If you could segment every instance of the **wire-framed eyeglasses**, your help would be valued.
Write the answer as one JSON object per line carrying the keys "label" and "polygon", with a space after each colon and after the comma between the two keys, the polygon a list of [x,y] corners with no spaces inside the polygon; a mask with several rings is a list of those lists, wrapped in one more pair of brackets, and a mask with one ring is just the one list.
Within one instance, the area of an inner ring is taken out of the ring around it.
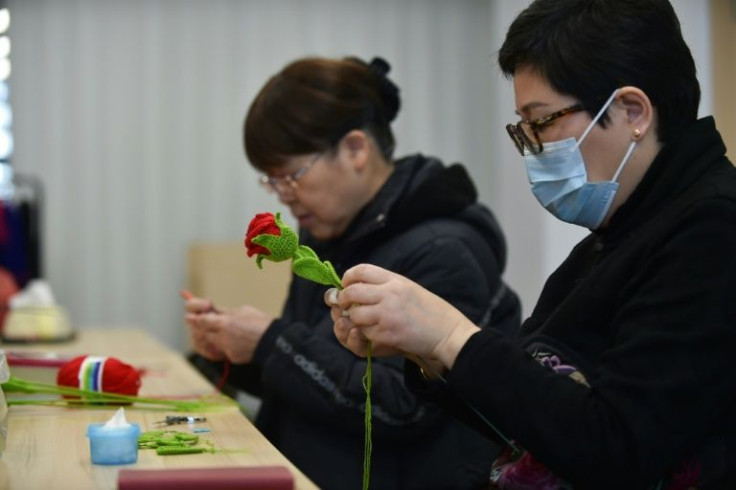
{"label": "wire-framed eyeglasses", "polygon": [[547,126],[557,119],[566,115],[584,110],[583,104],[577,103],[532,121],[521,120],[515,124],[507,124],[506,130],[520,153],[523,157],[525,148],[529,150],[532,154],[540,154],[543,150],[543,145],[538,130]]}
{"label": "wire-framed eyeglasses", "polygon": [[259,182],[267,191],[283,195],[285,193],[292,192],[298,189],[298,180],[303,177],[306,173],[316,162],[323,153],[317,153],[311,158],[301,167],[292,173],[281,177],[272,177],[265,175],[259,177]]}

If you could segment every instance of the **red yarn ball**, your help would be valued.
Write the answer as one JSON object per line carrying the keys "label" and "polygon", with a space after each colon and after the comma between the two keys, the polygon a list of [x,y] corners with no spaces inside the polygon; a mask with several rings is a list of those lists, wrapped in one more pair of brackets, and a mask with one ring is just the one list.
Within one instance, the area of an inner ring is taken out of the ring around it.
{"label": "red yarn ball", "polygon": [[[125,395],[137,396],[141,384],[140,373],[133,367],[113,357],[102,358],[83,355],[69,361],[61,367],[57,375],[57,385]],[[86,369],[89,373],[83,373],[80,381],[80,369]],[[90,362],[83,364],[88,357],[90,357]],[[95,362],[104,360],[104,362]]]}

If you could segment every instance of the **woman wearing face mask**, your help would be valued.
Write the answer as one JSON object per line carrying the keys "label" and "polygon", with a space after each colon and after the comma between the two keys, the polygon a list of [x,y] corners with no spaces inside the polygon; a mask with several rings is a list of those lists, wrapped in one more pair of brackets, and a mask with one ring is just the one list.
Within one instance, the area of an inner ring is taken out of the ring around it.
{"label": "woman wearing face mask", "polygon": [[593,230],[547,280],[537,304],[516,341],[482,329],[452,306],[408,279],[373,266],[359,264],[345,273],[340,295],[328,294],[337,337],[353,352],[363,354],[369,340],[375,353],[403,353],[422,363],[427,380],[416,366],[407,363],[405,376],[412,389],[455,404],[458,414],[509,447],[493,464],[492,487],[505,489],[556,488],[615,489],[736,488],[736,422],[733,417],[736,380],[728,371],[736,343],[736,171],[725,155],[725,147],[710,117],[697,120],[699,92],[694,63],[671,5],[665,0],[535,0],[512,24],[499,54],[500,68],[513,79],[519,123],[508,125],[508,132],[524,159],[534,195],[555,217]]}
{"label": "woman wearing face mask", "polygon": [[[286,205],[299,223],[300,242],[313,248],[322,260],[329,260],[340,274],[360,261],[372,263],[408,276],[443,298],[478,323],[512,335],[518,331],[520,307],[517,297],[500,279],[505,263],[505,242],[491,211],[477,202],[474,187],[462,165],[445,166],[436,159],[416,154],[393,161],[394,139],[390,124],[397,115],[400,103],[398,87],[386,76],[390,66],[379,58],[368,64],[356,59],[306,58],[289,64],[267,82],[250,106],[244,125],[245,150],[252,165],[263,174],[260,181]],[[321,301],[325,287],[295,276],[282,317],[275,319],[249,305],[229,311],[214,311],[210,301],[197,297],[186,302],[187,320],[202,369],[216,367],[208,362],[228,359],[232,364],[229,380],[233,386],[260,396],[263,401],[255,423],[271,442],[322,489],[360,488],[363,471],[365,392],[361,380],[366,368],[365,360],[344,349],[333,335],[329,308]],[[376,359],[372,366],[373,446],[370,477],[371,489],[478,488],[487,478],[487,460],[497,454],[501,446],[481,436],[436,404],[410,393],[403,385],[403,357]]]}

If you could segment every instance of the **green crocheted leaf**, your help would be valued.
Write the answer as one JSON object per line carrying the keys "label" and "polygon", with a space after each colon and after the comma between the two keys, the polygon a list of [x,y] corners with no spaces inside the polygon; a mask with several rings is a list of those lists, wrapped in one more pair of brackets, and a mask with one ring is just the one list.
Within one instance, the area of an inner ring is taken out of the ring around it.
{"label": "green crocheted leaf", "polygon": [[311,247],[304,245],[299,245],[294,255],[295,259],[306,258],[312,258],[318,260],[320,259]]}
{"label": "green crocheted leaf", "polygon": [[323,262],[328,269],[333,281],[331,285],[333,285],[339,289],[342,289],[341,279],[340,278],[332,265],[329,261],[325,261]]}
{"label": "green crocheted leaf", "polygon": [[341,287],[339,280],[335,281],[334,269],[322,262],[311,257],[304,257],[295,260],[292,265],[292,269],[296,275],[323,285]]}

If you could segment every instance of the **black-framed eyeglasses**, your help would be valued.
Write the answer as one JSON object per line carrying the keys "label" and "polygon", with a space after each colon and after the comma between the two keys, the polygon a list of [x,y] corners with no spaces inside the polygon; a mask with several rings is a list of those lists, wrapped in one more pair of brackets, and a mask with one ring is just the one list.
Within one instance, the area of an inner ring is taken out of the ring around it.
{"label": "black-framed eyeglasses", "polygon": [[301,167],[291,174],[281,177],[272,177],[265,175],[259,177],[259,182],[267,191],[276,193],[282,195],[288,192],[292,192],[298,188],[298,181],[316,162],[323,153],[317,153],[311,158]]}
{"label": "black-framed eyeglasses", "polygon": [[566,115],[584,110],[583,104],[577,103],[532,121],[521,120],[515,124],[507,124],[506,129],[511,138],[521,155],[523,156],[525,147],[533,154],[538,154],[542,152],[543,148],[543,144],[539,135],[538,130],[547,126],[557,119]]}

